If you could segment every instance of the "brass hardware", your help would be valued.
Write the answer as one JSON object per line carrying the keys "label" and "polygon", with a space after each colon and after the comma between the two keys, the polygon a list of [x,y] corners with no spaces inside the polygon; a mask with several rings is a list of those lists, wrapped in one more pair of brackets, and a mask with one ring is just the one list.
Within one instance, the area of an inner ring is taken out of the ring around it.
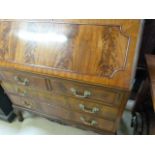
{"label": "brass hardware", "polygon": [[79,104],[80,109],[85,112],[90,113],[97,113],[99,110],[99,108],[95,107],[91,108],[93,109],[86,108],[83,104]]}
{"label": "brass hardware", "polygon": [[21,90],[20,88],[16,88],[16,93],[18,93],[22,96],[27,96],[27,94],[26,90]]}
{"label": "brass hardware", "polygon": [[79,92],[74,88],[69,89],[71,90],[71,91],[74,95],[75,96],[79,98],[86,98],[90,96],[91,94],[91,92],[90,92],[86,90],[85,90],[83,95],[78,94],[77,92]]}
{"label": "brass hardware", "polygon": [[98,123],[94,120],[89,121],[85,120],[85,118],[84,117],[80,117],[81,121],[86,125],[93,126],[97,124]]}
{"label": "brass hardware", "polygon": [[23,79],[17,76],[15,76],[14,79],[16,81],[20,84],[25,86],[29,85],[29,80],[25,78],[26,79]]}
{"label": "brass hardware", "polygon": [[26,106],[28,108],[32,108],[32,103],[26,102],[28,101],[24,101],[24,106]]}

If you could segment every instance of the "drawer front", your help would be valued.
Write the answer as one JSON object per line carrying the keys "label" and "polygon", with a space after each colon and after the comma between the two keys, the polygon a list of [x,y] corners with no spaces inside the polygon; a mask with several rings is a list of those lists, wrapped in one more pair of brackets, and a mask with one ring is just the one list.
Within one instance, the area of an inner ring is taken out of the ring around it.
{"label": "drawer front", "polygon": [[51,104],[51,105],[60,106],[64,107],[69,108],[69,104],[67,103],[67,99],[65,99],[69,97],[55,95],[54,93],[48,91],[44,91],[33,89],[29,87],[21,86],[17,85],[4,82],[1,83],[3,84],[1,84],[4,89],[10,94],[19,95],[17,96],[25,97],[29,98],[30,97],[36,100],[42,101],[43,102],[45,101]]}
{"label": "drawer front", "polygon": [[101,129],[109,131],[113,131],[115,126],[115,123],[112,121],[107,120],[95,117],[90,116],[85,114],[75,113],[74,112],[72,117],[74,118],[74,122],[75,121],[82,124],[83,125],[89,126],[89,127]]}
{"label": "drawer front", "polygon": [[36,75],[34,76],[35,75],[31,75],[24,73],[18,72],[20,73],[16,72],[4,71],[0,71],[0,73],[2,80],[7,81],[9,81],[16,84],[23,86],[38,88],[46,90],[51,89],[51,88],[47,79],[42,78]]}
{"label": "drawer front", "polygon": [[118,113],[118,109],[106,105],[93,102],[91,102],[87,100],[76,99],[76,98],[59,95],[58,95],[43,91],[37,91],[32,89],[14,85],[9,84],[5,83],[6,84],[2,83],[2,85],[9,93],[18,95],[26,97],[30,97],[36,100],[37,100],[48,103],[51,105],[55,106],[59,106],[65,108],[74,110],[80,112],[93,115],[94,116],[104,117],[105,118],[114,120],[115,119],[116,119]]}
{"label": "drawer front", "polygon": [[37,103],[33,101],[26,98],[24,98],[22,97],[9,94],[8,95],[10,99],[11,99],[12,103],[18,106],[26,108],[33,110],[38,110],[36,109],[41,110],[42,109],[40,104],[35,104]]}
{"label": "drawer front", "polygon": [[7,81],[9,81],[15,84],[17,84],[21,86],[30,86],[31,88],[35,88],[40,90],[44,90],[51,91],[54,93],[66,95],[77,98],[78,99],[88,99],[93,100],[99,102],[104,102],[110,105],[114,105],[117,106],[121,103],[120,102],[122,95],[122,91],[118,91],[113,89],[105,88],[105,87],[89,85],[76,82],[69,81],[65,80],[56,79],[56,78],[45,79],[36,75],[30,75],[22,73],[16,73],[4,71],[1,71],[0,74],[2,76],[2,80]]}
{"label": "drawer front", "polygon": [[65,95],[68,95],[74,97],[78,99],[88,99],[95,100],[102,103],[102,102],[106,102],[108,104],[112,105],[116,105],[116,106],[120,104],[119,100],[120,101],[122,96],[122,92],[107,88],[99,86],[88,85],[75,82],[73,82],[65,80],[61,80],[57,79],[58,80],[53,81],[53,83],[51,82],[54,88],[57,93],[61,93]]}
{"label": "drawer front", "polygon": [[60,108],[56,108],[50,104],[46,103],[47,102],[42,102],[36,101],[23,97],[21,97],[9,94],[10,99],[11,99],[14,104],[14,105],[22,107],[30,110],[34,110],[35,111],[49,116],[51,115],[65,119],[68,119],[69,117],[70,112],[64,109],[59,107]]}
{"label": "drawer front", "polygon": [[88,100],[78,99],[71,97],[60,95],[55,94],[47,91],[39,91],[29,88],[22,86],[14,85],[6,83],[3,82],[2,85],[5,90],[10,93],[25,97],[29,97],[33,98],[37,100],[44,101],[49,103],[52,105],[57,106],[61,106],[65,108],[69,108],[77,111],[86,113],[103,117],[110,119],[114,119],[117,117],[118,109],[110,106],[106,106],[106,103],[102,103],[102,104],[94,102]]}
{"label": "drawer front", "polygon": [[111,121],[103,119],[96,117],[91,116],[86,114],[82,114],[77,112],[72,112],[74,111],[71,112],[65,109],[61,108],[61,109],[58,107],[53,107],[53,108],[49,106],[45,107],[43,112],[48,115],[50,116],[54,116],[53,115],[61,118],[66,119],[70,121],[76,122],[82,125],[83,125],[93,128],[101,129],[111,131],[113,131],[114,127],[114,121]]}
{"label": "drawer front", "polygon": [[101,129],[105,130],[112,131],[114,127],[114,122],[112,121],[107,120],[91,116],[87,115],[88,114],[83,114],[76,112],[70,111],[66,109],[58,107],[51,106],[50,104],[44,103],[39,103],[35,101],[30,101],[32,100],[22,97],[18,97],[13,95],[9,95],[14,104],[31,110],[36,110],[34,111],[39,112],[41,113],[49,116],[50,117],[57,117],[61,119],[67,120],[79,123],[79,124],[94,128]]}
{"label": "drawer front", "polygon": [[70,108],[84,114],[88,114],[92,116],[102,117],[108,119],[112,120],[116,120],[117,116],[119,110],[117,108],[113,108],[108,106],[105,106],[105,105],[92,102],[82,100],[78,100],[74,98],[69,98],[68,101]]}
{"label": "drawer front", "polygon": [[69,111],[66,109],[57,107],[45,106],[43,111],[42,111],[43,113],[48,115],[50,116],[54,116],[62,118],[67,120],[72,121],[74,122],[88,127],[100,129],[109,131],[113,131],[114,127],[114,122],[112,121],[107,120],[91,116],[86,114],[82,114],[77,112]]}

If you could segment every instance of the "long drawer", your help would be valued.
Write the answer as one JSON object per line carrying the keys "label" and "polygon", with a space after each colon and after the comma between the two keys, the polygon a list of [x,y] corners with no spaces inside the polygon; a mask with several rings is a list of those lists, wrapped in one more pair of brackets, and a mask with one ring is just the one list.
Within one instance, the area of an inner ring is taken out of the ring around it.
{"label": "long drawer", "polygon": [[53,106],[45,102],[37,102],[33,100],[28,99],[28,98],[21,97],[13,95],[9,95],[9,96],[14,104],[18,106],[22,107],[42,113],[47,115],[50,117],[54,116],[57,117],[71,121],[79,123],[83,125],[91,127],[105,130],[110,131],[111,131],[114,129],[114,125],[115,125],[114,121],[112,121],[96,117],[88,115],[84,113],[80,113],[71,111],[64,108],[58,107]]}
{"label": "long drawer", "polygon": [[106,118],[111,119],[116,119],[118,112],[118,108],[114,108],[109,106],[106,106],[106,103],[103,102],[102,104],[100,103],[93,102],[88,100],[78,99],[71,97],[60,95],[54,94],[50,92],[46,91],[39,91],[28,88],[26,88],[23,86],[18,86],[6,83],[2,83],[2,85],[8,93],[14,94],[20,96],[26,97],[30,97],[33,99],[48,103],[51,105],[55,106],[59,106],[65,108],[73,110],[90,114],[97,116]]}
{"label": "long drawer", "polygon": [[118,106],[119,106],[120,102],[120,101],[122,98],[122,91],[99,86],[90,85],[73,81],[59,79],[59,78],[46,77],[46,78],[39,76],[35,74],[29,74],[21,72],[1,71],[0,70],[0,74],[1,76],[3,81],[7,81],[18,85],[25,86],[42,90],[46,90],[54,92],[58,94],[61,94],[71,96],[76,98],[85,99],[95,100],[99,102],[105,102],[109,104],[109,105]]}

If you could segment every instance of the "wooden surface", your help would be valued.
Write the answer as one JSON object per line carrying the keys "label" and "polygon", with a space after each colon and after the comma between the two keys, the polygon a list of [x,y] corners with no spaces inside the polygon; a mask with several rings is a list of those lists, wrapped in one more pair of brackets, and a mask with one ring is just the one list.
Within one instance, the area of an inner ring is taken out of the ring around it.
{"label": "wooden surface", "polygon": [[[12,72],[10,71],[9,73],[5,71],[1,71],[0,75],[1,75],[3,81],[6,81],[1,85],[5,86],[5,88],[10,90],[13,92],[17,92],[21,93],[25,91],[30,94],[32,95],[35,93],[37,93],[33,88],[37,88],[40,90],[46,90],[50,91],[55,94],[55,93],[69,96],[79,98],[81,98],[76,95],[82,96],[85,92],[86,91],[90,92],[90,96],[86,97],[91,100],[96,100],[99,102],[105,102],[110,105],[116,106],[120,105],[119,100],[121,100],[123,91],[119,90],[110,89],[105,87],[97,86],[93,85],[89,85],[82,83],[69,81],[67,80],[63,80],[55,78],[49,78],[48,80],[47,76],[45,79],[34,75],[29,76],[29,75],[16,72]],[[29,81],[26,86],[22,83],[13,78],[18,76],[21,79],[26,79]],[[72,89],[74,89],[76,90],[76,94],[75,95],[73,91],[72,93]],[[6,82],[10,82],[14,84],[16,85],[10,85]]]}
{"label": "wooden surface", "polygon": [[64,125],[68,125],[79,128],[85,130],[89,130],[90,132],[90,130],[100,134],[106,135],[104,134],[113,135],[114,133],[114,131],[100,129],[98,128],[94,128],[89,126],[83,125],[81,125],[81,123],[76,122],[69,120],[64,120],[63,118],[59,119],[61,118],[54,116],[51,117],[51,116],[44,113],[34,111],[31,109],[29,109],[22,107],[14,105],[13,106],[14,108],[21,111],[27,111],[40,116],[43,117],[44,117],[50,120]]}
{"label": "wooden surface", "polygon": [[[0,66],[20,70],[47,75],[65,78],[97,84],[104,85],[110,87],[116,87],[129,90],[131,87],[135,62],[136,64],[136,45],[140,28],[140,20],[48,20],[28,21],[24,20],[20,21],[9,21],[5,20],[0,22]],[[122,76],[123,78],[119,80]]]}
{"label": "wooden surface", "polygon": [[[81,123],[81,125],[89,128],[91,126],[88,124],[94,120],[89,119],[84,115],[88,115],[91,118],[102,120],[102,119],[108,121],[113,122],[112,128],[105,128],[106,124],[99,126],[97,124],[97,128],[91,127],[94,131],[98,132],[98,129],[105,131],[109,131],[111,133],[115,133],[123,112],[123,110],[127,100],[123,97],[128,96],[126,91],[108,88],[101,86],[90,85],[78,82],[69,81],[67,80],[63,80],[56,78],[52,78],[41,76],[36,75],[31,73],[31,74],[24,73],[19,71],[4,71],[4,70],[0,72],[2,82],[1,84],[5,91],[8,95],[13,103],[14,103],[15,107],[19,106],[19,109],[25,108],[27,110],[32,110],[39,114],[47,115],[52,118],[57,116],[61,120],[66,117],[65,122],[71,121],[75,122],[72,124]],[[64,116],[63,110],[74,113],[79,113],[72,119],[70,119],[69,116]],[[60,110],[53,113],[48,107],[53,107],[60,108]],[[86,122],[81,121],[76,116],[83,117],[83,114],[86,118]],[[83,97],[85,91],[90,92],[90,96]],[[76,95],[71,91],[71,87],[77,90]],[[93,112],[94,108],[99,110],[97,112]],[[19,80],[16,79],[17,75],[19,78]],[[48,81],[48,85],[47,85],[45,81]],[[25,78],[28,82],[25,83]],[[80,105],[84,106],[82,109]],[[78,119],[77,121],[73,119]],[[62,111],[62,115],[61,113],[61,109]],[[45,110],[48,109],[48,111]]]}
{"label": "wooden surface", "polygon": [[[86,113],[95,115],[110,119],[115,119],[117,116],[119,109],[119,107],[113,107],[111,104],[109,107],[109,104],[105,102],[100,102],[102,103],[97,102],[94,100],[87,99],[87,100],[78,99],[73,97],[69,97],[65,95],[65,96],[57,94],[50,92],[41,91],[37,91],[34,89],[29,89],[18,87],[14,85],[11,85],[7,83],[3,83],[2,85],[8,93],[9,94],[10,94],[23,97],[31,98],[34,100],[36,100],[44,103],[44,102],[48,103],[52,106],[59,106],[65,108],[70,109],[81,112],[86,112]],[[93,111],[94,108],[97,108],[98,110],[94,112]],[[116,101],[119,102],[122,100],[120,98],[120,101]],[[119,104],[121,104],[120,102]],[[82,109],[81,107],[82,105]]]}
{"label": "wooden surface", "polygon": [[[69,120],[80,123],[84,125],[105,130],[113,131],[115,129],[114,125],[114,121],[112,121],[105,119],[89,115],[85,113],[72,112],[71,110],[67,110],[67,109],[55,106],[51,106],[50,104],[44,103],[42,104],[38,102],[31,100],[30,100],[27,98],[20,97],[9,95],[13,102],[17,104],[14,105],[16,105],[30,109],[35,111],[38,112],[48,115],[52,117],[53,116],[61,118],[59,119],[64,119]],[[96,122],[97,123],[93,125],[89,124],[91,125],[88,124],[92,121],[95,120]],[[82,116],[84,119],[83,121],[81,118]]]}
{"label": "wooden surface", "polygon": [[84,20],[0,20],[0,76],[1,84],[17,109],[26,110],[54,119],[73,125],[79,126],[99,132],[116,133],[124,108],[128,99],[129,91],[132,85],[138,53],[137,49],[138,45],[139,35],[141,31],[141,20],[89,20]]}
{"label": "wooden surface", "polygon": [[[57,90],[54,89],[50,91],[44,91],[41,89],[36,89],[29,87],[21,86],[13,84],[9,84],[8,82],[3,82],[2,85],[5,89],[6,90],[9,92],[15,93],[20,95],[22,96],[39,97],[37,98],[42,99],[44,98],[50,100],[55,95],[64,95],[69,97],[73,97],[77,99],[84,99],[90,101],[98,102],[99,103],[109,105],[107,106],[119,107],[120,103],[121,105],[120,101],[122,100],[123,94],[125,92],[116,92],[116,90],[113,98],[113,94],[111,95],[108,91],[108,90],[103,88],[102,87],[103,92],[101,95],[100,92],[96,91],[90,91],[93,89],[89,89],[87,86],[88,89],[87,90],[91,92],[91,95],[87,97],[83,98],[77,97],[73,94],[72,93],[72,92],[69,94],[62,93]],[[104,94],[104,92],[106,92],[105,94],[107,94],[107,98]],[[101,98],[102,96],[103,94],[103,98]],[[109,98],[111,97],[112,99]],[[107,92],[105,91],[107,90]],[[109,101],[111,102],[108,102]]]}
{"label": "wooden surface", "polygon": [[150,79],[150,84],[152,96],[153,106],[155,111],[155,55],[146,55],[146,59],[147,65],[148,70]]}

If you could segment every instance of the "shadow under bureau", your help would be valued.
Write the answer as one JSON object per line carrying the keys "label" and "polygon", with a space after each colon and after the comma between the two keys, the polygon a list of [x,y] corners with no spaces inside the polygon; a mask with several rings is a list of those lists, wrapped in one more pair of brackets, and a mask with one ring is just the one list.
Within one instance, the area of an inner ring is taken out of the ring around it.
{"label": "shadow under bureau", "polygon": [[101,133],[115,134],[131,89],[132,87],[138,51],[137,51],[139,35],[141,31],[141,20],[70,20],[56,20],[0,20],[0,73],[1,85],[13,103],[14,108],[20,110],[26,110],[62,123],[68,124]]}

